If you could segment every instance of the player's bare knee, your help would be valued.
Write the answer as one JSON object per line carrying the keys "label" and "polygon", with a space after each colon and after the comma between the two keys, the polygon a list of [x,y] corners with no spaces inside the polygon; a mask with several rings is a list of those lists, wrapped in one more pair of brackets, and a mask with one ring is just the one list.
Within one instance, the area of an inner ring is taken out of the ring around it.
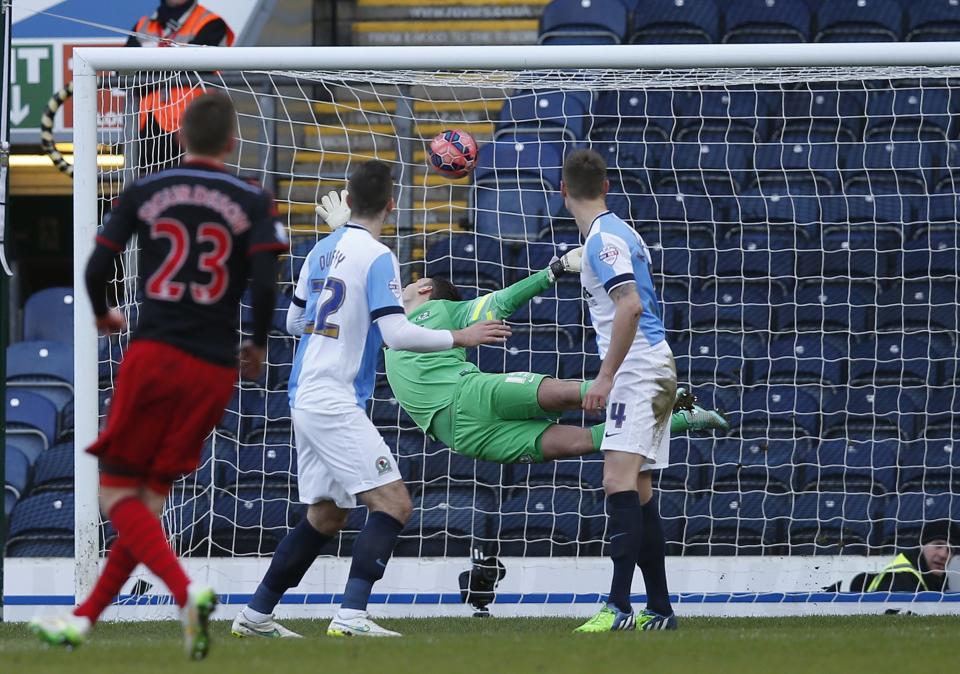
{"label": "player's bare knee", "polygon": [[307,515],[307,519],[310,525],[318,532],[327,536],[335,536],[345,525],[349,510],[339,508],[333,501],[322,501],[308,506]]}
{"label": "player's bare knee", "polygon": [[405,524],[412,514],[413,506],[408,492],[402,481],[399,480],[358,495],[360,499],[368,508],[371,512],[376,511],[384,512],[400,522]]}

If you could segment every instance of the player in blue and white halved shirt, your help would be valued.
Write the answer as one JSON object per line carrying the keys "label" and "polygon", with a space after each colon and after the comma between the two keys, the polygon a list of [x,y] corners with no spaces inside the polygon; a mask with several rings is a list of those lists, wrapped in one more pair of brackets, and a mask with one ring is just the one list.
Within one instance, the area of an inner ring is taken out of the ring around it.
{"label": "player in blue and white halved shirt", "polygon": [[378,240],[385,219],[394,208],[392,175],[388,165],[374,160],[359,166],[349,178],[347,203],[352,211],[352,220],[317,244],[305,261],[286,320],[290,334],[301,335],[288,388],[297,448],[299,498],[308,505],[307,516],[280,543],[268,570],[249,605],[237,615],[231,631],[238,637],[299,637],[276,622],[271,614],[285,591],[298,585],[324,545],[343,527],[349,510],[362,502],[370,514],[353,547],[353,559],[341,606],[328,628],[328,635],[399,636],[369,620],[366,609],[373,584],[382,577],[399,535],[413,508],[393,455],[364,410],[374,386],[377,355],[385,342],[391,349],[430,352],[504,341],[510,330],[499,321],[486,321],[456,331],[424,329],[407,321],[402,305],[399,266],[395,255]]}
{"label": "player in blue and white halved shirt", "polygon": [[[677,621],[669,601],[664,564],[665,546],[662,525],[652,491],[651,471],[667,465],[672,407],[677,388],[676,370],[672,352],[666,342],[661,310],[653,284],[649,251],[639,234],[605,206],[609,186],[604,159],[592,150],[576,150],[564,160],[562,194],[586,241],[581,276],[602,363],[600,371],[583,398],[584,409],[606,409],[606,425],[602,445],[610,554],[614,567],[608,603],[576,632],[676,629]],[[646,608],[636,615],[629,600],[635,565],[641,568],[649,600]]]}

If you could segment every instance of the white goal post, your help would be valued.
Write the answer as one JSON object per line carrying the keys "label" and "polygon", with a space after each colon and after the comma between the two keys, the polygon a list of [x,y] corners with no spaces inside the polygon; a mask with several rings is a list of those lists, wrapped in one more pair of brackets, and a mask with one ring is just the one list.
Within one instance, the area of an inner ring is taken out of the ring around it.
{"label": "white goal post", "polygon": [[[960,43],[888,43],[876,44],[676,45],[591,46],[587,47],[505,46],[464,49],[459,47],[287,48],[204,48],[144,49],[79,48],[74,51],[74,146],[75,428],[74,441],[76,450],[74,595],[79,599],[91,590],[101,558],[96,462],[82,451],[95,439],[98,428],[98,345],[84,283],[84,264],[92,250],[101,212],[98,194],[98,73],[175,72],[284,74],[341,71],[354,73],[419,71],[432,74],[437,85],[448,76],[460,83],[468,80],[463,73],[506,73],[529,73],[523,78],[494,75],[492,87],[519,89],[546,73],[548,81],[570,89],[599,82],[605,90],[629,89],[637,80],[697,81],[690,73],[710,71],[716,84],[800,82],[807,76],[820,80],[960,77]],[[683,556],[667,558],[673,591],[696,596],[678,607],[685,613],[730,613],[777,614],[824,612],[877,612],[881,598],[862,599],[821,590],[835,580],[848,580],[856,571],[879,570],[892,555],[766,556],[758,557]],[[555,603],[518,600],[495,613],[582,614],[592,607],[581,596],[604,591],[608,561],[602,556],[567,565],[562,558],[552,557],[529,564],[519,557],[504,584],[510,595],[577,595],[577,599]],[[394,588],[389,573],[378,592],[410,592],[411,579],[421,575],[423,593],[455,592],[446,585],[454,571],[466,569],[467,559],[413,559],[392,562],[406,577]],[[251,583],[266,566],[242,560],[209,558],[191,560],[191,572],[207,571],[227,593],[252,593]],[[911,607],[922,612],[960,612],[960,602],[948,596],[926,596],[921,602],[899,595],[882,599],[890,605]],[[401,614],[461,611],[438,603],[390,608]],[[324,587],[323,592],[337,592],[343,569],[342,559]],[[284,607],[302,615],[314,615],[308,606]],[[242,585],[230,582],[231,568],[244,576]],[[430,588],[427,579],[443,578],[444,588]],[[727,585],[722,577],[736,579]]]}

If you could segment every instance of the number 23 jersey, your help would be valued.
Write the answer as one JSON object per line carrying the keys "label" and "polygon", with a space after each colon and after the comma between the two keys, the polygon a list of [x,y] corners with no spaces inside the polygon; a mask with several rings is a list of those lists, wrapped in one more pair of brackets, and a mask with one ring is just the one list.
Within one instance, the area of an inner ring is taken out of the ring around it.
{"label": "number 23 jersey", "polygon": [[377,358],[383,343],[376,319],[392,313],[403,314],[399,268],[395,255],[361,226],[349,223],[319,242],[308,255],[300,274],[292,302],[305,307],[306,325],[296,352],[288,389],[291,407],[298,409],[327,408],[334,403],[349,403],[364,408],[374,388]]}

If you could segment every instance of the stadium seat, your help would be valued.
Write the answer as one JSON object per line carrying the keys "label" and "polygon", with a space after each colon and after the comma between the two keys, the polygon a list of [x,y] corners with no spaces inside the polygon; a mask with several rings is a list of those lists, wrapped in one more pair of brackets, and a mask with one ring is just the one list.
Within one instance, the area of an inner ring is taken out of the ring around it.
{"label": "stadium seat", "polygon": [[673,143],[672,164],[664,167],[675,174],[683,176],[693,172],[702,173],[705,180],[719,175],[723,180],[728,176],[738,188],[747,183],[752,174],[752,157],[755,150],[752,145],[734,142],[687,142]]}
{"label": "stadium seat", "polygon": [[62,410],[65,403],[73,397],[73,346],[57,342],[18,342],[7,347],[7,387],[16,390],[27,390],[45,397],[55,404],[58,410]]}
{"label": "stadium seat", "polygon": [[212,554],[242,555],[249,554],[261,555],[273,553],[280,542],[295,524],[296,514],[303,507],[297,507],[287,498],[267,492],[260,488],[245,488],[237,491],[236,495],[229,493],[217,493],[213,502],[213,518],[211,528]]}
{"label": "stadium seat", "polygon": [[[900,141],[905,142],[930,142],[947,140],[951,127],[951,95],[949,89],[932,86],[927,88],[886,88],[867,91],[865,110],[866,119],[865,138],[868,142]],[[940,148],[936,155],[945,162],[945,148]]]}
{"label": "stadium seat", "polygon": [[28,298],[24,306],[23,321],[23,341],[49,341],[73,344],[73,288],[59,287],[45,289],[35,293]]}
{"label": "stadium seat", "polygon": [[741,493],[757,491],[771,493],[791,493],[793,481],[793,454],[804,441],[780,440],[761,441],[728,438],[715,441],[712,446],[712,453],[707,456],[708,480],[714,492],[734,492]]}
{"label": "stadium seat", "polygon": [[954,378],[944,386],[929,386],[919,387],[914,390],[922,405],[922,409],[926,414],[921,418],[921,422],[925,421],[924,431],[928,437],[941,437],[950,436],[957,433],[960,416],[960,395],[958,395],[958,385],[960,385],[960,378]]}
{"label": "stadium seat", "polygon": [[32,464],[39,454],[56,442],[58,416],[56,408],[48,399],[34,393],[8,389],[6,393],[6,426],[5,431],[8,442],[13,438],[15,444],[27,455]]}
{"label": "stadium seat", "polygon": [[[671,438],[669,457],[669,466],[658,471],[654,471],[653,482],[655,489],[666,492],[691,494],[691,499],[698,497],[710,489],[707,467],[707,459],[704,454],[706,448],[701,446],[700,439],[686,434],[682,434]],[[596,463],[603,464],[598,455]]]}
{"label": "stadium seat", "polygon": [[689,338],[676,345],[674,349],[678,376],[678,381],[691,383],[708,382],[719,384],[741,385],[755,382],[751,367],[755,357],[751,354],[766,350],[762,337],[754,333],[745,333],[741,335],[726,335],[712,331],[698,331],[691,334]]}
{"label": "stadium seat", "polygon": [[960,493],[960,444],[951,438],[916,440],[905,444],[899,454],[900,481],[899,492],[921,492],[926,494],[941,493]]}
{"label": "stadium seat", "polygon": [[604,498],[602,490],[603,460],[598,454],[577,458],[524,465],[512,466],[510,481],[511,486],[535,487],[542,486],[569,487],[581,490],[585,497],[589,496],[595,500],[600,500]]}
{"label": "stadium seat", "polygon": [[480,153],[474,175],[475,185],[528,184],[539,184],[544,189],[558,190],[560,185],[563,151],[562,143],[546,140],[501,140],[484,146]]}
{"label": "stadium seat", "polygon": [[371,400],[368,404],[368,410],[370,417],[377,426],[394,428],[403,425],[402,420],[409,419],[394,396],[388,385],[376,386]]}
{"label": "stadium seat", "polygon": [[[495,126],[494,139],[497,145],[507,142],[521,142],[536,138],[560,140],[575,142],[587,138],[591,120],[590,112],[591,94],[587,92],[565,90],[550,92],[544,91],[519,93],[512,96],[505,101]],[[480,153],[481,159],[487,151],[485,147]]]}
{"label": "stadium seat", "polygon": [[681,493],[673,493],[656,490],[654,494],[658,507],[666,545],[666,555],[682,555],[686,518],[685,513],[692,499],[689,495]]}
{"label": "stadium seat", "polygon": [[414,510],[402,533],[395,554],[403,556],[467,556],[473,539],[489,539],[488,520],[496,511],[495,493],[491,488],[478,485],[470,487],[438,485],[425,487],[414,499]]}
{"label": "stadium seat", "polygon": [[[823,143],[810,140],[760,145],[756,150],[755,162],[757,173],[779,173],[786,177],[786,183],[792,186],[812,182],[818,185],[820,193],[829,193],[839,191],[841,180],[840,170],[846,168],[847,154],[845,145],[842,152],[841,146],[835,142]],[[796,194],[795,190],[790,190],[791,195]]]}
{"label": "stadium seat", "polygon": [[784,117],[772,135],[773,139],[781,143],[844,144],[861,140],[865,119],[866,94],[860,84],[812,82],[801,87],[783,92],[782,105]]}
{"label": "stadium seat", "polygon": [[790,555],[839,555],[864,555],[869,553],[873,544],[873,522],[876,515],[873,498],[866,494],[853,494],[841,492],[799,493],[795,498],[788,530]]}
{"label": "stadium seat", "polygon": [[740,88],[707,88],[674,96],[674,110],[677,128],[675,140],[685,143],[731,143],[748,145],[767,136],[768,112],[762,107],[764,100],[753,86]]}
{"label": "stadium seat", "polygon": [[957,347],[954,335],[934,332],[930,334],[883,333],[856,341],[850,351],[850,382],[856,384],[916,386],[937,386],[946,384],[956,373],[957,357]]}
{"label": "stadium seat", "polygon": [[796,275],[797,257],[797,249],[805,243],[802,230],[790,227],[761,224],[746,224],[729,229],[716,245],[715,260],[708,264],[707,275],[722,277],[739,277],[780,278]]}
{"label": "stadium seat", "polygon": [[[807,177],[796,174],[787,180],[783,175],[771,174],[761,174],[752,186],[741,190],[737,200],[741,222],[745,224],[779,224],[808,226],[822,222],[820,211],[820,201],[817,195],[817,182],[822,176],[811,173]],[[782,230],[777,233],[797,237],[795,248],[799,247],[806,235],[800,228],[792,230]]]}
{"label": "stadium seat", "polygon": [[839,342],[825,335],[797,333],[793,335],[785,335],[770,341],[769,360],[765,368],[761,364],[755,366],[764,373],[754,377],[755,380],[765,380],[772,384],[793,384],[838,385],[846,382],[849,353],[846,343]]}
{"label": "stadium seat", "polygon": [[874,330],[874,319],[879,291],[876,281],[838,278],[804,279],[798,284],[790,301],[776,311],[778,331],[807,331],[861,335]]}
{"label": "stadium seat", "polygon": [[624,41],[627,24],[627,8],[618,0],[553,0],[544,9],[540,20],[538,44],[551,45],[619,44]]}
{"label": "stadium seat", "polygon": [[543,326],[533,326],[528,329],[516,325],[505,345],[503,356],[503,372],[533,372],[556,377],[561,376],[560,367],[561,355],[574,352],[574,342],[570,333],[555,327]]}
{"label": "stadium seat", "polygon": [[514,249],[506,245],[497,238],[464,232],[460,232],[430,246],[426,252],[426,276],[438,275],[453,281],[456,285],[465,285],[484,288],[502,288],[512,282],[518,270],[514,261]]}
{"label": "stadium seat", "polygon": [[684,554],[693,555],[752,555],[781,553],[790,512],[790,496],[752,492],[746,494],[722,493],[697,501],[687,509]]}
{"label": "stadium seat", "polygon": [[5,500],[5,515],[9,517],[13,504],[27,494],[29,484],[30,464],[28,457],[16,446],[7,443],[5,447],[4,461],[5,467],[5,482],[4,486]]}
{"label": "stadium seat", "polygon": [[809,7],[804,0],[739,0],[728,7],[725,17],[726,33],[723,38],[723,43],[780,43],[809,42],[811,35],[811,16]]}
{"label": "stadium seat", "polygon": [[497,487],[505,483],[512,467],[488,461],[483,461],[459,454],[444,447],[439,443],[430,443],[429,447],[421,450],[422,468],[422,477],[425,487],[429,487],[448,483],[452,485],[467,486],[478,483],[492,487]]}
{"label": "stadium seat", "polygon": [[894,545],[899,549],[907,549],[918,545],[922,528],[925,523],[946,520],[953,522],[960,522],[960,495],[947,493],[933,494],[906,493],[893,496],[887,504],[886,513],[889,519],[884,521],[882,532],[882,543],[886,545]]}
{"label": "stadium seat", "polygon": [[798,451],[795,458],[801,464],[796,484],[798,491],[838,492],[884,494],[896,490],[896,458],[899,444],[895,440],[872,442],[853,439],[824,440],[804,451]]}
{"label": "stadium seat", "polygon": [[822,408],[821,403],[822,393],[820,387],[775,385],[771,384],[750,387],[743,389],[741,431],[743,437],[759,437],[786,438],[804,436],[818,436],[820,429]]}
{"label": "stadium seat", "polygon": [[[213,516],[209,491],[196,492],[190,489],[175,487],[167,498],[163,519],[164,526],[172,547],[178,556],[195,556],[206,557],[212,553],[216,555],[229,555],[232,548],[211,550],[210,541],[210,533]],[[221,528],[225,529],[231,526],[229,522],[221,522]],[[230,546],[229,540],[225,534],[221,541]]]}
{"label": "stadium seat", "polygon": [[[845,146],[844,151],[847,158],[848,176],[857,176],[856,171],[866,171],[872,187],[872,193],[879,194],[885,185],[896,185],[896,195],[933,192],[939,172],[946,168],[948,149],[946,141],[942,139],[921,142],[901,140],[873,140],[861,145]],[[846,184],[851,184],[852,179],[848,177]]]}
{"label": "stadium seat", "polygon": [[[803,278],[833,277],[883,279],[891,277],[896,266],[895,255],[903,246],[901,232],[896,226],[877,224],[825,224],[818,240],[810,242],[809,247],[797,252],[797,276]],[[824,213],[825,220],[833,221],[828,214]]]}
{"label": "stadium seat", "polygon": [[72,490],[74,485],[75,451],[74,445],[70,443],[52,447],[38,457],[34,466],[31,494],[35,494],[50,491]]}
{"label": "stadium seat", "polygon": [[960,5],[950,0],[936,0],[932,2],[905,2],[906,18],[905,41],[955,41],[960,40]]}
{"label": "stadium seat", "polygon": [[248,487],[262,487],[268,489],[295,489],[295,477],[297,473],[297,460],[290,431],[268,431],[263,441],[249,444],[244,443],[237,445],[236,465],[229,465],[228,471],[235,472],[234,484],[237,488]]}
{"label": "stadium seat", "polygon": [[635,138],[637,143],[645,143],[650,141],[666,143],[673,137],[676,118],[673,111],[673,103],[675,92],[664,90],[624,90],[620,91],[604,91],[598,94],[594,109],[595,121],[590,135],[591,139]]}
{"label": "stadium seat", "polygon": [[821,5],[815,15],[818,28],[814,41],[835,43],[864,42],[900,42],[903,19],[903,10],[898,0],[832,0]]}
{"label": "stadium seat", "polygon": [[696,329],[722,329],[741,330],[748,328],[760,331],[769,331],[772,325],[771,312],[786,302],[787,288],[776,280],[740,278],[742,279],[710,279],[703,284],[699,292],[692,292],[692,307],[689,323],[690,327]]}
{"label": "stadium seat", "polygon": [[545,192],[542,185],[536,182],[521,182],[516,184],[498,183],[494,186],[476,185],[474,203],[475,209],[473,218],[476,230],[479,235],[508,239],[531,240],[537,238],[543,229],[550,226],[552,206],[549,195]]}
{"label": "stadium seat", "polygon": [[[954,224],[939,223],[922,226],[912,233],[909,239],[904,245],[901,268],[904,276],[908,278],[935,277],[945,277],[956,276],[960,267],[960,245],[956,224],[957,214],[951,204],[950,215],[953,219]],[[929,221],[938,217],[933,212],[928,215],[918,215],[918,222]]]}
{"label": "stadium seat", "polygon": [[585,495],[578,488],[541,486],[511,490],[511,495],[502,502],[500,510],[498,534],[500,554],[506,556],[572,556],[577,554],[579,541],[588,537],[581,534],[581,511],[591,506],[583,501]]}
{"label": "stadium seat", "polygon": [[6,557],[72,557],[74,553],[74,497],[72,492],[61,491],[44,493],[21,499],[14,509],[10,520],[6,550]]}
{"label": "stadium seat", "polygon": [[956,332],[958,325],[957,283],[955,277],[951,280],[908,280],[884,293],[877,299],[877,328],[901,331],[928,331],[941,329]]}
{"label": "stadium seat", "polygon": [[629,41],[635,44],[702,44],[718,42],[720,37],[720,12],[713,0],[688,0],[679,3],[674,0],[643,0],[634,12]]}
{"label": "stadium seat", "polygon": [[[835,432],[839,432],[841,437],[852,437],[866,439],[895,438],[899,437],[910,438],[918,437],[924,426],[924,401],[909,389],[898,386],[850,386],[843,388],[828,396],[824,405],[829,424]],[[829,432],[825,437],[832,437]]]}

